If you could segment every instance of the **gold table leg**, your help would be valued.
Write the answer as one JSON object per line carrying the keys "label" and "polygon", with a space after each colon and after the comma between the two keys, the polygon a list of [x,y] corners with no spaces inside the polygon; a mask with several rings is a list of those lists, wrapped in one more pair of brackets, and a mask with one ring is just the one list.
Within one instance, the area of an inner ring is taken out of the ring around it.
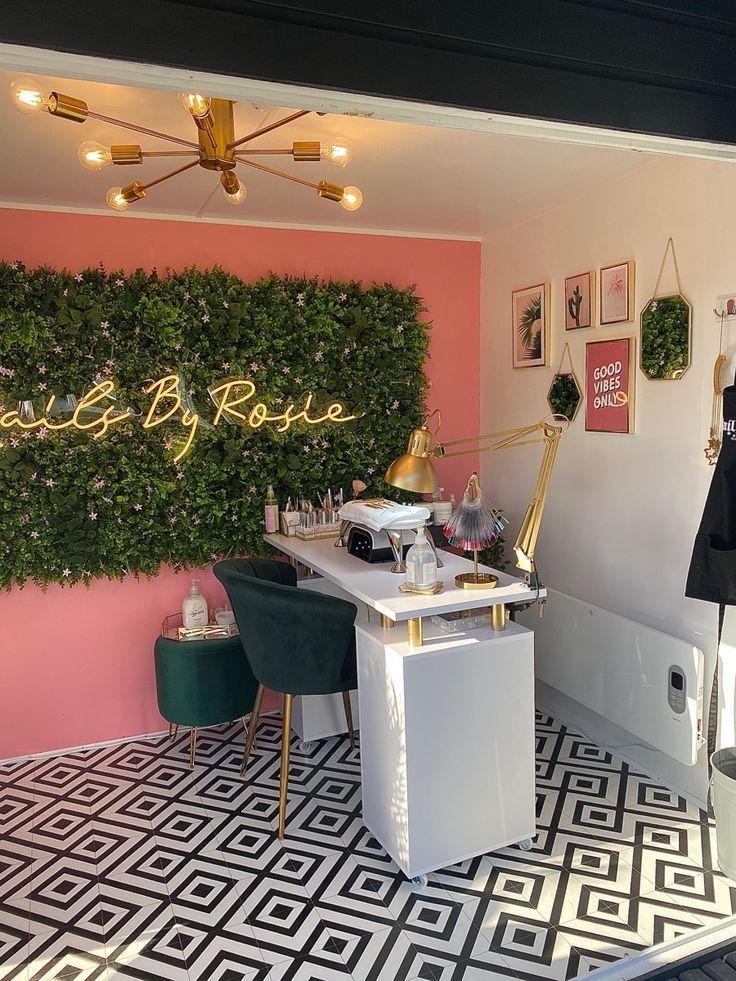
{"label": "gold table leg", "polygon": [[288,779],[290,748],[291,726],[293,695],[284,693],[282,744],[279,802],[279,820],[278,835],[279,839],[283,839],[285,834],[285,828],[288,792]]}
{"label": "gold table leg", "polygon": [[423,636],[422,617],[413,617],[408,619],[408,638],[410,646],[419,647],[423,645]]}
{"label": "gold table leg", "polygon": [[250,753],[255,741],[256,731],[262,698],[263,698],[264,686],[259,684],[250,718],[242,762],[239,776],[243,779]]}
{"label": "gold table leg", "polygon": [[193,727],[190,731],[190,770],[194,770],[196,752],[197,736],[197,728]]}
{"label": "gold table leg", "polygon": [[390,618],[384,614],[380,613],[380,624],[382,629],[387,629],[395,627],[395,622]]}
{"label": "gold table leg", "polygon": [[494,604],[491,608],[491,629],[495,631],[502,631],[506,629],[506,606],[502,603]]}

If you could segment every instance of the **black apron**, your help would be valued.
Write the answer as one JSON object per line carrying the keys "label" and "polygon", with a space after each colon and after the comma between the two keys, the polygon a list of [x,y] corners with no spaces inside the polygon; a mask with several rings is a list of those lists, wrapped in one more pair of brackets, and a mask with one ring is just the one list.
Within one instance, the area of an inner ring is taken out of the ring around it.
{"label": "black apron", "polygon": [[723,392],[723,440],[699,529],[696,536],[686,585],[685,596],[713,602],[721,605],[736,605],[736,385],[725,388]]}
{"label": "black apron", "polygon": [[[719,605],[718,630],[718,643],[720,647],[726,605],[736,605],[736,385],[723,389],[723,422],[722,445],[716,465],[699,529],[696,535],[687,580],[685,596],[713,602]],[[706,739],[709,777],[711,773],[710,759],[716,748],[719,705],[719,660],[717,655],[709,702]],[[709,790],[708,811],[713,814],[711,795]]]}

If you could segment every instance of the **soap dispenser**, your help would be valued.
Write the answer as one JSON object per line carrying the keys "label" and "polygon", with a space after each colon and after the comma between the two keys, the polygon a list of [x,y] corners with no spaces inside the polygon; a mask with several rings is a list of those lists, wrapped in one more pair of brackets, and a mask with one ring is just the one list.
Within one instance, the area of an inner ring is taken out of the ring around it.
{"label": "soap dispenser", "polygon": [[182,613],[182,621],[184,627],[193,627],[206,626],[209,621],[209,614],[207,601],[198,588],[199,580],[193,579],[188,595],[183,602]]}
{"label": "soap dispenser", "polygon": [[409,587],[416,589],[431,589],[437,584],[437,561],[435,553],[427,540],[424,527],[417,528],[415,536],[415,542],[407,552],[405,561],[406,567],[406,582]]}

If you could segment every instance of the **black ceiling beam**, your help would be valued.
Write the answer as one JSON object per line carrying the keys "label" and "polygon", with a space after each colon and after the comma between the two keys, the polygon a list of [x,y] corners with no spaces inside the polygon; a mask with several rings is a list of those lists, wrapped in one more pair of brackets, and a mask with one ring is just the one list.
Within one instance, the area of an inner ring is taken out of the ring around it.
{"label": "black ceiling beam", "polygon": [[736,4],[728,0],[433,0],[143,0],[72,0],[46,5],[38,17],[22,16],[15,0],[0,0],[9,11],[0,18],[0,41],[69,52],[280,82],[661,135],[736,144]]}

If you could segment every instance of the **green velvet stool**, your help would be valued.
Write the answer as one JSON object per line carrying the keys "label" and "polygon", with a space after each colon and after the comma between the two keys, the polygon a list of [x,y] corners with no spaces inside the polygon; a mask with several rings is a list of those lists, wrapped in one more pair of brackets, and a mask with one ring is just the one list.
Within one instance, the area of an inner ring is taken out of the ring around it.
{"label": "green velvet stool", "polygon": [[243,647],[238,637],[181,642],[160,636],[156,639],[154,655],[158,705],[160,713],[169,722],[170,739],[174,737],[179,725],[190,727],[190,769],[194,766],[198,728],[225,724],[241,717],[245,729],[245,716],[251,713],[251,723],[246,732],[250,738],[255,732],[256,718],[252,715],[258,688],[258,683],[243,652]]}
{"label": "green velvet stool", "polygon": [[214,573],[226,589],[238,624],[242,644],[259,685],[245,747],[241,775],[244,774],[252,744],[263,691],[267,687],[282,694],[284,700],[279,810],[279,837],[284,838],[287,797],[292,705],[294,696],[342,693],[351,745],[354,741],[349,692],[357,688],[357,674],[354,623],[358,608],[353,604],[338,598],[296,588],[296,569],[287,563],[267,560],[234,559],[220,562],[214,566]]}

